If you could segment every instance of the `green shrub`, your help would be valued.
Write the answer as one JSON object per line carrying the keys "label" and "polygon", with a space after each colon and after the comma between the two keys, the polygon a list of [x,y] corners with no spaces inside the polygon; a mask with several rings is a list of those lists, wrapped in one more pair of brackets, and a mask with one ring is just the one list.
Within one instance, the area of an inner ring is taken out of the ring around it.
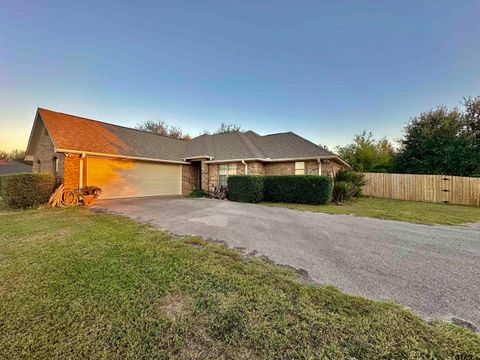
{"label": "green shrub", "polygon": [[25,208],[42,204],[47,203],[55,185],[55,180],[52,174],[42,173],[24,173],[20,174],[14,174],[3,176],[1,190],[1,197],[4,204],[13,208]]}
{"label": "green shrub", "polygon": [[232,175],[227,178],[228,198],[232,201],[244,202],[253,203],[257,203],[263,200],[264,192],[264,179],[262,176],[254,175]]}
{"label": "green shrub", "polygon": [[337,173],[335,177],[335,182],[347,182],[352,184],[353,189],[352,189],[354,197],[361,197],[362,193],[365,182],[364,175],[353,171],[348,169],[340,169]]}
{"label": "green shrub", "polygon": [[338,181],[334,183],[333,192],[333,196],[332,201],[338,204],[339,203],[346,201],[350,201],[354,196],[354,186],[351,182],[343,181]]}
{"label": "green shrub", "polygon": [[326,176],[306,175],[289,175],[285,176],[264,176],[264,198],[266,201],[309,204],[325,204],[331,202],[333,183],[332,178]]}
{"label": "green shrub", "polygon": [[188,197],[193,198],[201,198],[206,196],[206,192],[202,189],[200,188],[194,188],[188,195]]}

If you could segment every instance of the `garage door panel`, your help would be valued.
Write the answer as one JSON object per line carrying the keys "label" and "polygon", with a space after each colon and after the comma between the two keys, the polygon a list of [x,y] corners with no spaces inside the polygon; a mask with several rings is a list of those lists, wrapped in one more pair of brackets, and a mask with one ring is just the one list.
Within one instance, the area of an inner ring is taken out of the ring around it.
{"label": "garage door panel", "polygon": [[162,195],[181,195],[181,165],[170,164],[152,163],[126,160],[99,158],[88,157],[87,162],[87,184],[102,187],[102,193],[101,198],[107,199],[112,198],[132,197]]}

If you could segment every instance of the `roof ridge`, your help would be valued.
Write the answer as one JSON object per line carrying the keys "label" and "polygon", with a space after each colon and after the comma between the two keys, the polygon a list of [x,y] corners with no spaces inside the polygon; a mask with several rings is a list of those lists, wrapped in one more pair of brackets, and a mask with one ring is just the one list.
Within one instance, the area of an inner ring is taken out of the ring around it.
{"label": "roof ridge", "polygon": [[99,120],[93,119],[88,118],[71,114],[61,112],[48,109],[40,107],[38,107],[37,110],[42,110],[55,113],[58,114],[69,116],[88,121],[96,122],[99,123],[109,125],[126,129],[154,135],[174,140],[185,142],[186,141],[182,139],[178,139],[163,135],[145,130],[138,129],[129,127],[122,125],[115,124]]}
{"label": "roof ridge", "polygon": [[264,137],[278,135],[291,133],[294,134],[292,131],[287,131],[285,132],[279,132],[270,134],[262,135],[258,135]]}
{"label": "roof ridge", "polygon": [[243,132],[239,132],[240,137],[247,147],[255,156],[261,155],[261,157],[265,157],[265,155],[261,150],[259,146]]}

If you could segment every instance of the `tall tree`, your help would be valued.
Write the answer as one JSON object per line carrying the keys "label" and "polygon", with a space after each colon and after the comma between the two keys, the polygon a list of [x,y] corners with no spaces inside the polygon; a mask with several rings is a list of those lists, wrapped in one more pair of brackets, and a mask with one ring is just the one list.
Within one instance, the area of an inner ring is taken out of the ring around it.
{"label": "tall tree", "polygon": [[384,138],[378,140],[374,138],[373,134],[364,130],[362,134],[355,135],[353,142],[345,146],[336,148],[338,155],[350,164],[354,170],[364,172],[388,172],[392,167],[394,159],[394,148],[390,141]]}
{"label": "tall tree", "polygon": [[463,113],[465,125],[465,131],[473,136],[475,140],[475,145],[478,151],[480,151],[480,96],[479,96],[472,98],[473,97],[464,98],[463,104],[465,109]]}
{"label": "tall tree", "polygon": [[439,107],[412,118],[405,128],[403,137],[400,141],[400,148],[396,160],[396,171],[405,173],[438,174],[468,176],[479,170],[479,153],[475,148],[474,138],[470,132],[465,130],[465,116],[457,109],[450,110],[445,107]]}
{"label": "tall tree", "polygon": [[189,134],[184,135],[182,130],[178,127],[173,126],[169,125],[164,121],[159,120],[155,121],[150,120],[137,125],[136,128],[137,129],[154,133],[164,136],[176,139],[186,140],[190,140],[191,138]]}

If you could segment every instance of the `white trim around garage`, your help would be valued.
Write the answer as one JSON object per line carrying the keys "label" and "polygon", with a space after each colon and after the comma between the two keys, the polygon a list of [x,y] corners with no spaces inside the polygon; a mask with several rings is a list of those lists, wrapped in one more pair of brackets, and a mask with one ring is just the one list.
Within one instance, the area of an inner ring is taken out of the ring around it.
{"label": "white trim around garage", "polygon": [[82,151],[66,149],[56,149],[56,152],[66,153],[83,154],[93,156],[104,157],[109,158],[124,159],[144,161],[152,162],[165,163],[179,164],[190,165],[190,162],[182,161],[169,160],[155,159],[142,157],[138,157],[122,155],[118,155],[102,153],[94,152]]}

